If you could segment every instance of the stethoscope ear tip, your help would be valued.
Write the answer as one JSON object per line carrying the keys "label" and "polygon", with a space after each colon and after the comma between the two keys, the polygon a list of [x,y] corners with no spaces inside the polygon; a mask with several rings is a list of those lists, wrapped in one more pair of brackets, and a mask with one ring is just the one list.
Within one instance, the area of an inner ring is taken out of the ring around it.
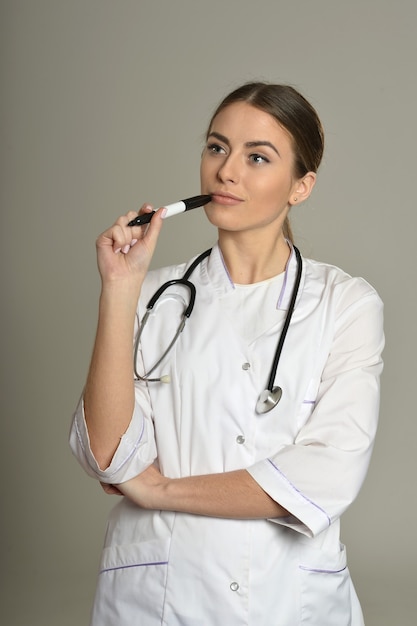
{"label": "stethoscope ear tip", "polygon": [[171,381],[171,377],[169,375],[165,375],[161,376],[160,379],[159,379],[161,383],[165,383],[169,384]]}

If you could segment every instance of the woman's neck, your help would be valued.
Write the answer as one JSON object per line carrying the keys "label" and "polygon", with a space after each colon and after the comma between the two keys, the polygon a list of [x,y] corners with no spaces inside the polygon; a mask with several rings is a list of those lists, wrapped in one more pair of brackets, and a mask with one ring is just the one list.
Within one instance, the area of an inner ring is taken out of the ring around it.
{"label": "woman's neck", "polygon": [[266,280],[284,271],[290,254],[290,248],[281,231],[277,236],[271,237],[266,241],[264,236],[257,237],[253,232],[248,233],[223,231],[219,231],[219,246],[226,266],[233,282],[239,284],[250,284]]}

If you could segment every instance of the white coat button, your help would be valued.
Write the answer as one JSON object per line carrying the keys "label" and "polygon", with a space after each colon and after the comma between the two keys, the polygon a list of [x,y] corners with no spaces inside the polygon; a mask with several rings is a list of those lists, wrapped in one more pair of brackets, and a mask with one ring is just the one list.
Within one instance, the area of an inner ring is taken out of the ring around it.
{"label": "white coat button", "polygon": [[230,585],[230,589],[233,591],[237,591],[239,588],[239,584],[236,582],[232,582]]}
{"label": "white coat button", "polygon": [[251,366],[250,367],[250,363],[246,362],[244,364],[243,362],[242,369],[245,370],[249,370]]}
{"label": "white coat button", "polygon": [[242,444],[245,443],[245,437],[242,435],[240,435],[236,437],[236,441],[238,444]]}

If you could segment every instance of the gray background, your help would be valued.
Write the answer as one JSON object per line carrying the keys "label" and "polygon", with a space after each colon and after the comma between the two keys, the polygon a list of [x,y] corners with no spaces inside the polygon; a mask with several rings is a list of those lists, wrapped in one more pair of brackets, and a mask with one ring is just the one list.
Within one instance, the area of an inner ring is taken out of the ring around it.
{"label": "gray background", "polygon": [[[380,428],[370,473],[359,498],[344,518],[343,539],[348,545],[350,566],[369,626],[404,626],[414,624],[411,608],[416,585],[414,526],[416,521],[415,398],[416,301],[415,244],[417,6],[414,0],[287,1],[189,0],[5,0],[0,4],[1,124],[1,309],[2,313],[1,518],[1,623],[8,626],[87,625],[107,510],[114,503],[77,465],[66,445],[70,419],[85,379],[94,334],[99,283],[95,261],[95,237],[119,215],[149,200],[159,205],[199,192],[199,157],[206,123],[217,101],[231,89],[247,79],[263,79],[294,84],[316,105],[326,129],[327,149],[318,184],[310,201],[292,212],[296,239],[305,254],[340,265],[350,273],[364,276],[377,288],[385,302],[387,339]],[[154,265],[183,261],[215,240],[215,231],[206,223],[202,210],[167,220]]]}

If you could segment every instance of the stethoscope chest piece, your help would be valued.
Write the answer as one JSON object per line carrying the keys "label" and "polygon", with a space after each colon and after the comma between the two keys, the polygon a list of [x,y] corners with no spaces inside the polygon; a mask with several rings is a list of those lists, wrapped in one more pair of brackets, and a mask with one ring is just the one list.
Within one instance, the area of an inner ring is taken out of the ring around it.
{"label": "stethoscope chest piece", "polygon": [[274,408],[279,402],[282,396],[282,390],[280,386],[275,386],[272,390],[266,389],[263,391],[261,393],[256,404],[256,412],[259,414],[263,414],[268,412]]}

